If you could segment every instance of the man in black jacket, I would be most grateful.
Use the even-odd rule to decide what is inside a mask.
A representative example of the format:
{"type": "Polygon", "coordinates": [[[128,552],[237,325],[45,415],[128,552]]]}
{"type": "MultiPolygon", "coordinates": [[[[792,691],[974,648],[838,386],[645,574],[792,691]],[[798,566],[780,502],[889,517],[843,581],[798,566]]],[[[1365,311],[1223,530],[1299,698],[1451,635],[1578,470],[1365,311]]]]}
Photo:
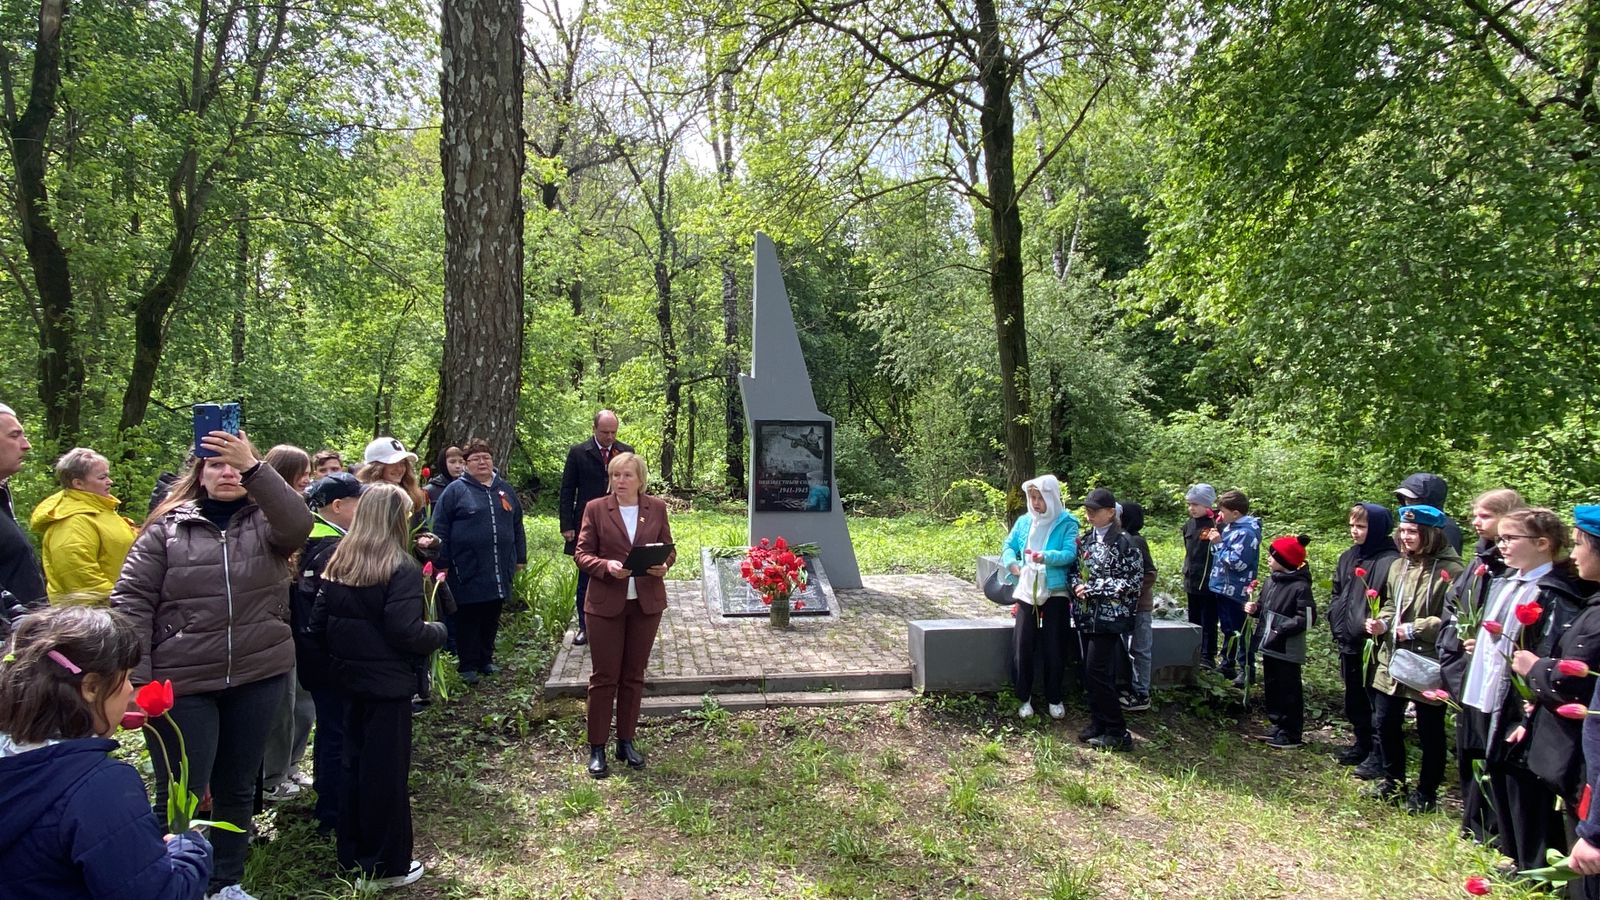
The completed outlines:
{"type": "MultiPolygon", "coordinates": [[[[601,409],[594,417],[592,424],[592,438],[569,447],[558,498],[558,515],[565,553],[570,556],[575,552],[578,528],[585,506],[591,501],[609,493],[608,465],[611,459],[622,452],[634,452],[632,447],[616,440],[619,423],[617,415],[609,409],[601,409]]],[[[583,608],[589,576],[579,568],[575,602],[579,629],[574,639],[574,645],[586,644],[587,640],[583,608]]]]}
{"type": "Polygon", "coordinates": [[[9,478],[21,470],[24,459],[31,448],[19,418],[12,408],[0,403],[0,607],[7,621],[28,610],[46,605],[47,595],[43,573],[34,550],[25,532],[16,520],[9,488],[9,478]]]}

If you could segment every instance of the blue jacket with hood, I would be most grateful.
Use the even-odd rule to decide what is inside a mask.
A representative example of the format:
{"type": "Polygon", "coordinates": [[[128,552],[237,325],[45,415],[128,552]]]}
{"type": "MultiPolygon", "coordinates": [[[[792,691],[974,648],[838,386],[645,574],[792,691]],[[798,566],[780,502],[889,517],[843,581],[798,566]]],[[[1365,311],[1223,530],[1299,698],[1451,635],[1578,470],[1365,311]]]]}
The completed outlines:
{"type": "Polygon", "coordinates": [[[0,736],[0,873],[0,895],[7,900],[65,900],[88,897],[97,900],[199,900],[205,895],[212,867],[211,846],[194,831],[165,842],[143,784],[134,767],[109,757],[117,742],[102,737],[68,740],[17,753],[10,739],[0,736]]]}
{"type": "Polygon", "coordinates": [[[1218,524],[1223,539],[1213,545],[1212,565],[1208,585],[1211,592],[1243,604],[1248,585],[1257,579],[1261,538],[1261,527],[1259,518],[1244,515],[1230,525],[1218,524]]]}
{"type": "Polygon", "coordinates": [[[1053,595],[1067,593],[1070,574],[1077,560],[1077,537],[1080,526],[1076,516],[1065,512],[1061,499],[1059,481],[1052,475],[1047,475],[1024,482],[1024,497],[1030,488],[1038,489],[1047,507],[1042,515],[1036,516],[1031,510],[1017,519],[1009,533],[1002,549],[1001,562],[1008,583],[1015,583],[1017,579],[1008,572],[1012,565],[1023,565],[1026,561],[1023,554],[1036,518],[1055,519],[1041,552],[1046,571],[1045,587],[1053,595]]]}

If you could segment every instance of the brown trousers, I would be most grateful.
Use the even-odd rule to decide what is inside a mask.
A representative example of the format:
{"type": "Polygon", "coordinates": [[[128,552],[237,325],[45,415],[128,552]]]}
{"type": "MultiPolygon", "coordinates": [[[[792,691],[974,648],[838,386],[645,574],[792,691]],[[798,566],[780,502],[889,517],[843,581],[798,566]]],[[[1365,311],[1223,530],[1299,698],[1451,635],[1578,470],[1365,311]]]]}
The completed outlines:
{"type": "Polygon", "coordinates": [[[591,612],[587,614],[587,631],[593,670],[588,687],[587,726],[589,744],[596,746],[607,744],[609,737],[613,707],[616,715],[616,732],[619,740],[633,740],[640,712],[645,673],[662,614],[645,614],[636,599],[627,600],[622,615],[604,618],[591,612]]]}

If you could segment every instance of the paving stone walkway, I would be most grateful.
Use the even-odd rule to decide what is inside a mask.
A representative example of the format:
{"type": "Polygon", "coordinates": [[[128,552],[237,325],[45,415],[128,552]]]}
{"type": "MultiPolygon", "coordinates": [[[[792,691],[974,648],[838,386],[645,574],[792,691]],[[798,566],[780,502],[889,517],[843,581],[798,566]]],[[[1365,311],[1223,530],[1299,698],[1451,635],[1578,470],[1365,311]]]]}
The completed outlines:
{"type": "MultiPolygon", "coordinates": [[[[700,694],[710,691],[858,689],[910,687],[907,622],[917,619],[982,618],[1007,617],[1006,611],[986,601],[973,583],[947,575],[886,575],[863,577],[864,589],[835,591],[842,612],[838,617],[793,617],[790,631],[773,629],[761,618],[729,618],[712,614],[704,602],[699,581],[667,581],[669,608],[663,618],[647,674],[646,694],[700,694]]],[[[572,647],[570,628],[546,686],[546,696],[582,696],[591,671],[587,647],[572,647]]]]}

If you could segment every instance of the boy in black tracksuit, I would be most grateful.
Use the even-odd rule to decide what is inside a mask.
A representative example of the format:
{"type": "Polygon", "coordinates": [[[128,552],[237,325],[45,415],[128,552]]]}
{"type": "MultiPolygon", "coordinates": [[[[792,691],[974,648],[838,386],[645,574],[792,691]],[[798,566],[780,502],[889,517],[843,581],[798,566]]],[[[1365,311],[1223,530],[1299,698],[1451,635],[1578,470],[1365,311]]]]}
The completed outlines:
{"type": "Polygon", "coordinates": [[[1125,656],[1121,637],[1132,629],[1144,572],[1144,561],[1140,551],[1116,523],[1116,499],[1107,488],[1095,488],[1084,501],[1089,527],[1079,534],[1079,559],[1081,569],[1070,572],[1074,620],[1085,644],[1085,686],[1092,721],[1079,737],[1098,750],[1129,751],[1133,743],[1116,690],[1117,666],[1125,656]]]}
{"type": "Polygon", "coordinates": [[[1268,718],[1275,727],[1267,742],[1272,748],[1287,749],[1301,746],[1304,716],[1302,669],[1305,659],[1305,634],[1314,617],[1314,604],[1305,548],[1309,537],[1282,536],[1271,543],[1269,551],[1270,577],[1259,599],[1246,603],[1245,612],[1263,620],[1259,632],[1263,679],[1264,701],[1268,718]]]}
{"type": "Polygon", "coordinates": [[[1202,632],[1200,662],[1203,668],[1216,668],[1218,625],[1217,598],[1209,590],[1207,584],[1211,567],[1212,544],[1210,538],[1217,524],[1214,509],[1217,496],[1214,487],[1201,483],[1190,486],[1185,496],[1189,514],[1181,530],[1185,553],[1182,571],[1189,623],[1200,626],[1202,632]]]}
{"type": "Polygon", "coordinates": [[[355,477],[339,471],[320,479],[307,489],[307,501],[314,515],[313,528],[297,564],[291,599],[291,624],[296,653],[296,673],[301,686],[311,694],[316,713],[315,738],[313,745],[313,788],[316,794],[315,816],[323,833],[335,831],[341,780],[341,761],[345,699],[327,653],[310,632],[311,613],[326,565],[353,520],[362,485],[355,477]]]}
{"type": "Polygon", "coordinates": [[[1354,731],[1354,744],[1337,758],[1342,765],[1357,766],[1355,774],[1362,779],[1378,779],[1384,772],[1373,723],[1372,672],[1365,653],[1370,639],[1363,626],[1372,613],[1367,590],[1385,591],[1389,569],[1399,554],[1392,535],[1393,519],[1388,509],[1380,504],[1362,502],[1349,509],[1348,521],[1353,545],[1340,556],[1334,571],[1328,618],[1343,682],[1344,712],[1354,731]]]}

